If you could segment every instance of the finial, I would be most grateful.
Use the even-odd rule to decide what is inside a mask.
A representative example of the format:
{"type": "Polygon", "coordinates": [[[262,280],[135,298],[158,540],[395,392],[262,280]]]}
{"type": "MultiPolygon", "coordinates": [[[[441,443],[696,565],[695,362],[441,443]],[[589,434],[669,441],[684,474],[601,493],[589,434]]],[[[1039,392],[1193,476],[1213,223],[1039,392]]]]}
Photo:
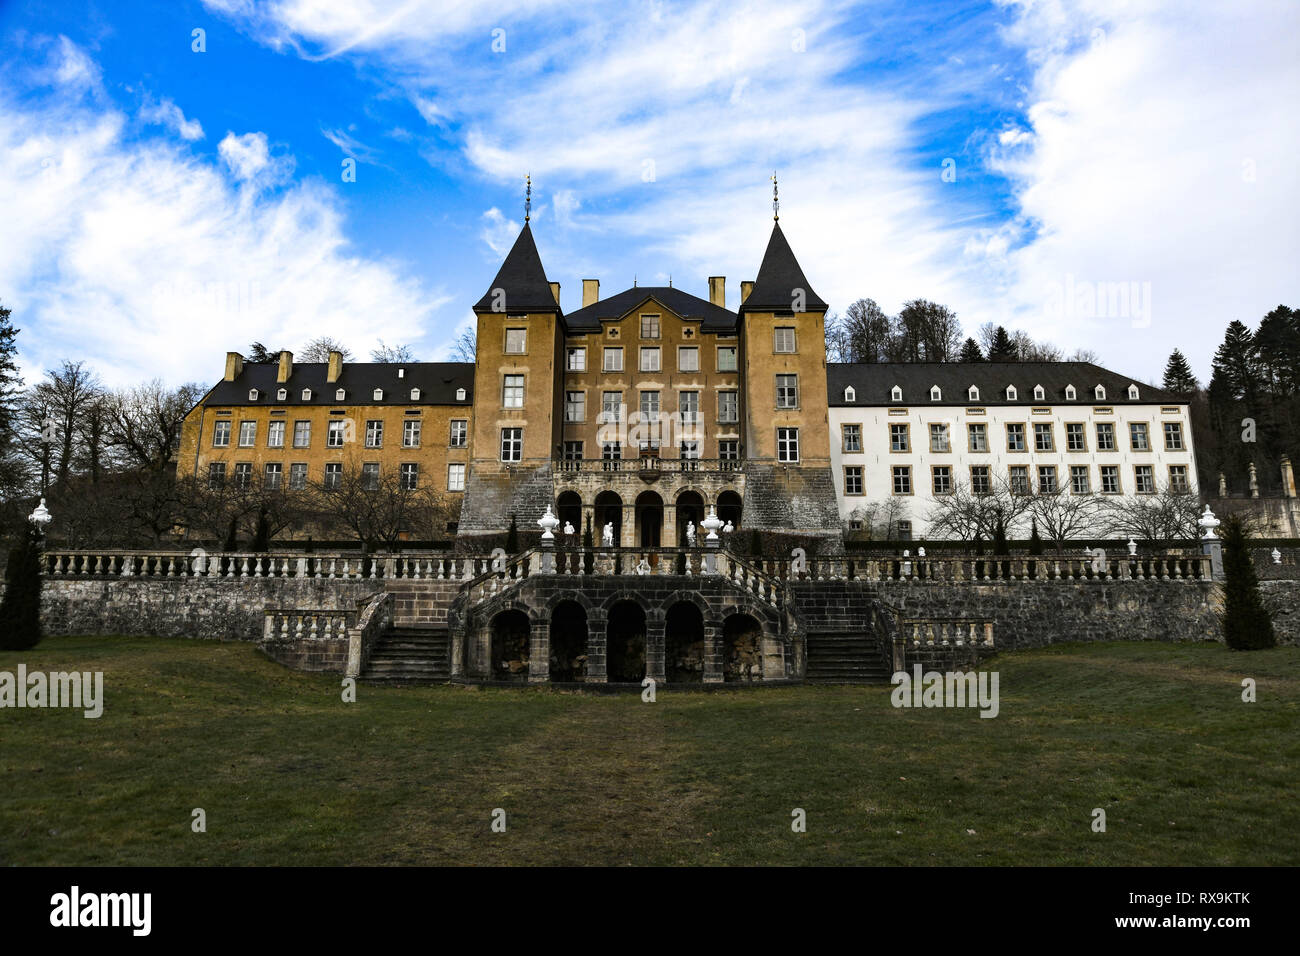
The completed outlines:
{"type": "Polygon", "coordinates": [[[526,177],[526,189],[525,212],[525,223],[527,224],[530,219],[531,195],[531,174],[529,173],[526,177]]]}
{"type": "Polygon", "coordinates": [[[634,276],[634,288],[637,287],[637,277],[635,273],[634,276]]]}
{"type": "Polygon", "coordinates": [[[771,178],[773,185],[773,203],[774,221],[779,221],[779,211],[778,184],[776,172],[774,171],[771,178]]]}
{"type": "Polygon", "coordinates": [[[670,273],[669,277],[668,284],[671,289],[672,286],[672,277],[670,273]]]}

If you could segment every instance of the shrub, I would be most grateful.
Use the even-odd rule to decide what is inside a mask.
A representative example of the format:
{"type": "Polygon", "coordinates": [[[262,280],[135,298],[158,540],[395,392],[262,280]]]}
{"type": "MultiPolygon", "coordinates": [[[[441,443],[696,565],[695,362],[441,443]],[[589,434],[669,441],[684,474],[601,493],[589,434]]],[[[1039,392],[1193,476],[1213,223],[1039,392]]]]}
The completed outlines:
{"type": "Polygon", "coordinates": [[[0,603],[0,650],[26,650],[36,646],[42,637],[40,626],[41,580],[39,532],[29,525],[24,531],[18,547],[11,550],[5,574],[6,588],[4,596],[0,603]]]}
{"type": "Polygon", "coordinates": [[[1245,529],[1239,517],[1231,514],[1224,523],[1225,532],[1223,540],[1224,606],[1222,621],[1225,640],[1229,647],[1236,650],[1264,649],[1276,646],[1276,640],[1271,619],[1263,603],[1245,529]]]}

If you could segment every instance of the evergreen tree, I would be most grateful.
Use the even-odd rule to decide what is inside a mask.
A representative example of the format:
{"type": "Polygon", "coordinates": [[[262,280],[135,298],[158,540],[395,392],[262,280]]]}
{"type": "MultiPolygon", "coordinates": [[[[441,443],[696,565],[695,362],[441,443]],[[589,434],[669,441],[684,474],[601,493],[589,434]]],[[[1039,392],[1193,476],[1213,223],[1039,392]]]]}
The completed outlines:
{"type": "Polygon", "coordinates": [[[519,543],[518,530],[516,520],[516,516],[512,513],[506,539],[505,550],[510,555],[516,555],[519,551],[519,543]]]}
{"type": "Polygon", "coordinates": [[[232,517],[229,523],[228,531],[224,545],[225,552],[233,552],[237,550],[238,546],[238,535],[237,518],[232,517]]]}
{"type": "Polygon", "coordinates": [[[1165,369],[1162,385],[1164,389],[1172,392],[1187,393],[1196,392],[1199,388],[1199,383],[1184,355],[1178,349],[1174,349],[1169,358],[1165,369]]]}
{"type": "Polygon", "coordinates": [[[982,362],[986,360],[978,344],[974,338],[968,337],[965,342],[961,350],[959,357],[959,361],[965,363],[982,362]]]}
{"type": "Polygon", "coordinates": [[[992,544],[992,551],[994,555],[1009,555],[1009,550],[1003,524],[1000,522],[995,526],[992,544]]]}
{"type": "Polygon", "coordinates": [[[259,511],[254,540],[251,550],[256,553],[263,553],[269,550],[271,536],[269,519],[267,509],[263,506],[259,511]]]}
{"type": "Polygon", "coordinates": [[[1241,321],[1233,320],[1227,328],[1223,342],[1217,350],[1213,362],[1214,376],[1221,381],[1232,398],[1246,401],[1253,405],[1258,392],[1260,377],[1257,361],[1257,353],[1253,335],[1241,321]]]}
{"type": "Polygon", "coordinates": [[[995,331],[993,340],[988,350],[988,362],[1014,362],[1020,360],[1016,347],[1006,329],[999,325],[995,331]]]}
{"type": "Polygon", "coordinates": [[[23,469],[19,460],[17,436],[21,380],[17,364],[16,337],[19,329],[13,327],[11,320],[11,310],[0,305],[0,498],[4,497],[21,483],[23,469]]]}
{"type": "Polygon", "coordinates": [[[1031,519],[1031,534],[1029,542],[1028,551],[1030,555],[1042,555],[1044,552],[1044,546],[1037,527],[1036,519],[1031,519]]]}
{"type": "Polygon", "coordinates": [[[1226,642],[1233,650],[1249,650],[1275,647],[1276,640],[1271,619],[1263,604],[1245,530],[1239,516],[1231,514],[1224,524],[1225,532],[1223,540],[1224,599],[1223,628],[1226,642]]]}
{"type": "Polygon", "coordinates": [[[41,591],[40,532],[29,523],[23,530],[19,546],[11,550],[5,576],[6,586],[4,597],[0,601],[0,650],[26,650],[36,646],[41,638],[40,615],[41,591]]]}

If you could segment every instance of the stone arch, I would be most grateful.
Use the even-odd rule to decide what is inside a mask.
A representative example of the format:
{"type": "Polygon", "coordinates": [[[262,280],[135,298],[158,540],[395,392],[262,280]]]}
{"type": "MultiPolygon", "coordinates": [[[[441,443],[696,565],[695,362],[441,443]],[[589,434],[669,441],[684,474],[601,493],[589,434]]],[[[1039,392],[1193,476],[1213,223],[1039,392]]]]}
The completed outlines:
{"type": "Polygon", "coordinates": [[[552,681],[565,682],[583,680],[587,675],[589,619],[586,606],[572,598],[552,602],[549,630],[549,674],[552,681]]]}
{"type": "Polygon", "coordinates": [[[706,617],[698,603],[683,598],[668,606],[665,616],[665,640],[664,673],[666,680],[671,683],[703,683],[706,655],[706,617]]]}
{"type": "Polygon", "coordinates": [[[686,529],[689,522],[694,522],[697,532],[697,544],[702,544],[704,533],[700,528],[701,521],[707,513],[705,504],[707,497],[701,492],[688,487],[678,490],[674,498],[673,503],[677,533],[676,546],[685,547],[687,539],[686,529]]]}
{"type": "Polygon", "coordinates": [[[566,601],[572,601],[581,606],[585,614],[589,616],[596,608],[586,593],[575,589],[564,589],[556,592],[548,599],[542,609],[548,618],[559,604],[566,601]]]}
{"type": "Polygon", "coordinates": [[[580,494],[572,490],[567,490],[560,493],[556,501],[556,515],[560,521],[560,525],[556,529],[557,536],[562,536],[565,522],[570,522],[574,528],[577,536],[581,535],[583,528],[583,521],[582,514],[583,502],[580,494]]]}
{"type": "Polygon", "coordinates": [[[748,611],[738,610],[724,617],[721,640],[723,679],[728,682],[760,680],[764,673],[763,649],[765,633],[762,623],[748,611]]]}
{"type": "Polygon", "coordinates": [[[524,682],[528,679],[532,621],[528,614],[515,606],[497,610],[489,622],[490,637],[488,669],[490,678],[495,680],[524,682]]]}
{"type": "Polygon", "coordinates": [[[616,545],[620,543],[622,539],[623,502],[618,493],[611,490],[603,490],[596,495],[593,505],[594,520],[593,535],[594,542],[598,547],[601,543],[604,525],[611,522],[614,526],[613,531],[613,539],[616,545]]]}
{"type": "Polygon", "coordinates": [[[743,512],[743,500],[739,494],[733,490],[728,489],[719,493],[717,500],[717,512],[719,519],[724,522],[731,521],[734,528],[739,529],[743,512]]]}
{"type": "Polygon", "coordinates": [[[679,589],[668,594],[657,602],[656,610],[666,619],[667,612],[674,605],[681,602],[691,603],[696,606],[701,613],[703,619],[706,624],[717,622],[718,614],[709,600],[697,591],[679,589]]]}
{"type": "Polygon", "coordinates": [[[639,683],[646,675],[646,653],[649,618],[645,608],[641,602],[625,597],[613,601],[609,608],[606,627],[606,667],[607,681],[611,683],[639,683]]]}
{"type": "Polygon", "coordinates": [[[636,498],[634,511],[636,526],[636,546],[646,549],[658,548],[661,544],[661,535],[664,524],[664,500],[658,493],[652,490],[644,490],[636,498]]]}

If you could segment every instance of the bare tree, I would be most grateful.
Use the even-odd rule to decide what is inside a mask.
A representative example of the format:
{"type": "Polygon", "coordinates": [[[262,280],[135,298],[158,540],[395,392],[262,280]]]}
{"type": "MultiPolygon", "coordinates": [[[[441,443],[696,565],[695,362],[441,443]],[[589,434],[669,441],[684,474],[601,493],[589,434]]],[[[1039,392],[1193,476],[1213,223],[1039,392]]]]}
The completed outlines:
{"type": "Polygon", "coordinates": [[[353,353],[340,341],[328,336],[320,336],[306,343],[300,354],[296,354],[296,359],[301,362],[320,363],[327,362],[331,351],[341,352],[344,362],[350,362],[354,360],[353,353]]]}
{"type": "MultiPolygon", "coordinates": [[[[83,363],[64,360],[58,370],[46,370],[44,379],[28,390],[20,407],[20,422],[22,426],[22,447],[27,456],[40,471],[43,488],[51,484],[62,490],[66,488],[78,462],[86,460],[88,450],[85,444],[85,426],[88,415],[103,395],[97,376],[83,363]]],[[[97,448],[91,453],[97,457],[102,449],[97,448]]]]}
{"type": "Polygon", "coordinates": [[[1110,534],[1117,537],[1128,537],[1166,547],[1176,542],[1196,539],[1198,535],[1199,499],[1194,493],[1174,490],[1165,484],[1153,494],[1111,497],[1107,499],[1106,518],[1110,534]]]}
{"type": "Polygon", "coordinates": [[[387,346],[381,338],[377,347],[370,352],[371,360],[376,363],[389,364],[414,363],[418,361],[410,345],[399,345],[387,346]]]}
{"type": "Polygon", "coordinates": [[[439,494],[431,488],[411,487],[397,472],[369,473],[354,462],[344,464],[337,477],[312,484],[309,489],[313,512],[319,522],[337,524],[349,530],[368,551],[382,547],[391,550],[402,537],[430,527],[434,512],[440,507],[439,494]]]}
{"type": "Polygon", "coordinates": [[[477,343],[476,330],[473,326],[462,330],[453,343],[451,349],[451,356],[454,361],[475,363],[477,354],[477,343]]]}
{"type": "Polygon", "coordinates": [[[1059,487],[1055,491],[1038,493],[1032,497],[1029,510],[1043,535],[1054,544],[1058,554],[1063,552],[1066,540],[1083,537],[1099,537],[1105,535],[1107,529],[1106,504],[1099,496],[1092,494],[1072,494],[1059,487]]]}
{"type": "Polygon", "coordinates": [[[938,537],[953,537],[970,542],[978,538],[992,541],[1000,532],[1004,535],[1011,534],[1032,507],[1034,496],[1026,492],[1015,490],[1006,478],[991,482],[987,491],[973,491],[969,484],[959,481],[955,483],[951,493],[935,496],[934,505],[926,519],[931,535],[938,537]]]}
{"type": "Polygon", "coordinates": [[[105,399],[107,444],[116,449],[127,463],[135,467],[157,470],[164,468],[178,446],[184,418],[203,396],[206,388],[196,383],[190,383],[174,388],[165,387],[157,378],[143,385],[114,392],[105,399]]]}

